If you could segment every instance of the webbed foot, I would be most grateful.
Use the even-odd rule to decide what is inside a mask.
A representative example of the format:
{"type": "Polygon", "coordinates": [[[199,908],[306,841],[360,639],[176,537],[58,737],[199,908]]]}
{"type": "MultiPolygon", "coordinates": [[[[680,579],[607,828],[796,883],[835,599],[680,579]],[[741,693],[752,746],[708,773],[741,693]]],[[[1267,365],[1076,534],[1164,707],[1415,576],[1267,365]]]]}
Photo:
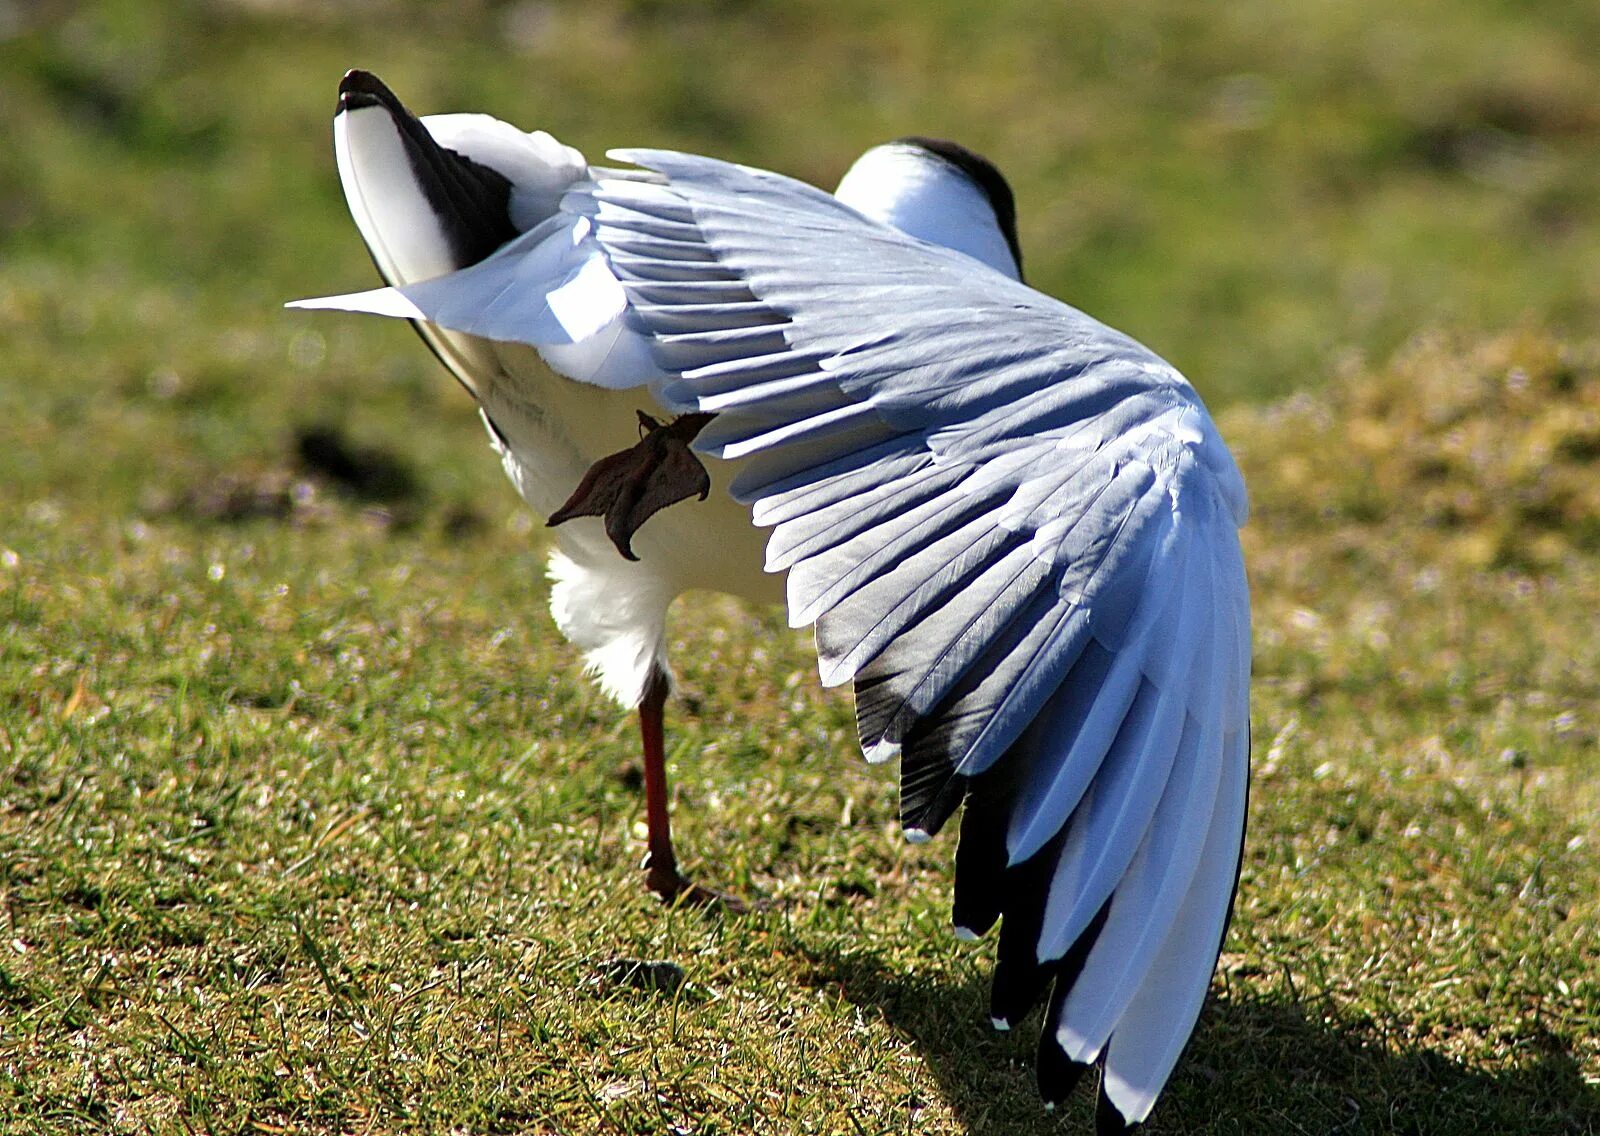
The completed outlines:
{"type": "Polygon", "coordinates": [[[704,413],[684,414],[665,425],[643,411],[637,411],[642,435],[639,442],[629,449],[600,459],[588,470],[567,502],[547,519],[552,527],[579,516],[603,516],[606,533],[621,555],[630,561],[639,559],[630,548],[633,535],[646,520],[660,510],[695,495],[702,501],[709,495],[710,478],[699,458],[688,448],[691,441],[715,415],[704,413]]]}

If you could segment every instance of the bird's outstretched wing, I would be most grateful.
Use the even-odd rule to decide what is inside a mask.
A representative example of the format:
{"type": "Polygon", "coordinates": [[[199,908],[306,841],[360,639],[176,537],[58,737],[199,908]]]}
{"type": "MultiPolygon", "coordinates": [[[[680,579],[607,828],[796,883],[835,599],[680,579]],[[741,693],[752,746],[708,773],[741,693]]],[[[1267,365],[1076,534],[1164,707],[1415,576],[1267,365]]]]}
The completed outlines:
{"type": "Polygon", "coordinates": [[[749,459],[734,489],[771,533],[767,567],[787,572],[791,622],[814,623],[824,682],[854,681],[860,739],[869,759],[902,759],[902,820],[912,839],[935,833],[964,801],[953,913],[958,932],[974,937],[1001,920],[992,1016],[1006,1028],[1050,990],[1039,1083],[1047,1102],[1061,1099],[1087,1065],[1103,1063],[1101,1123],[1114,1130],[1145,1117],[1195,1023],[1224,934],[1239,863],[1247,791],[1249,608],[1238,534],[1246,503],[1238,472],[1194,391],[1171,367],[1129,338],[968,258],[867,221],[823,192],[781,176],[672,152],[636,150],[613,155],[663,174],[663,181],[601,179],[570,192],[562,208],[587,216],[668,379],[655,392],[673,409],[716,414],[694,445],[711,455],[749,459]]]}

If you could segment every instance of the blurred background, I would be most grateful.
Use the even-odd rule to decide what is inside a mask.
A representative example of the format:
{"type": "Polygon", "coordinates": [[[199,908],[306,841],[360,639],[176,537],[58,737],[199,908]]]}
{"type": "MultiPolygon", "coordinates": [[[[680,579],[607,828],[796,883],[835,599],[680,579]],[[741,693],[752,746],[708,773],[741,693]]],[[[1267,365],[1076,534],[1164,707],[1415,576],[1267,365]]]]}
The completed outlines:
{"type": "MultiPolygon", "coordinates": [[[[1420,329],[1592,328],[1600,308],[1600,10],[1582,0],[1245,3],[1217,7],[1152,0],[896,4],[514,0],[456,5],[288,0],[67,3],[9,0],[0,5],[0,87],[6,136],[0,168],[7,352],[58,355],[53,329],[64,324],[80,371],[102,395],[163,368],[204,386],[204,371],[248,370],[254,390],[288,384],[313,405],[354,384],[368,390],[410,380],[390,369],[413,367],[434,387],[430,361],[375,362],[371,345],[404,338],[274,311],[280,299],[366,285],[372,276],[342,205],[328,147],[333,88],[349,65],[375,70],[419,113],[477,109],[557,136],[597,159],[611,145],[677,146],[783,171],[830,187],[863,148],[907,132],[949,136],[991,156],[1015,184],[1030,280],[1144,340],[1190,375],[1213,404],[1316,387],[1350,354],[1383,356],[1420,329]],[[129,323],[144,329],[142,354],[126,340],[129,323]]],[[[36,413],[52,393],[8,382],[6,415],[36,413]]]]}
{"type": "Polygon", "coordinates": [[[375,70],[416,112],[484,111],[599,155],[616,145],[684,147],[831,186],[867,146],[910,133],[950,137],[989,155],[1014,185],[1029,281],[1140,339],[1184,370],[1221,418],[1257,503],[1247,539],[1257,610],[1255,820],[1219,1001],[1154,1131],[1584,1132],[1600,1123],[1599,865],[1600,666],[1600,7],[1591,0],[1073,0],[784,0],[472,0],[448,5],[389,0],[0,0],[0,866],[13,949],[0,952],[0,1118],[67,1133],[92,1123],[343,1132],[406,1116],[421,1130],[587,1130],[603,1107],[618,1131],[661,1132],[661,1116],[748,1132],[757,1120],[813,1131],[875,1131],[1040,1132],[1026,1041],[960,1040],[983,1015],[986,963],[926,931],[944,919],[950,841],[911,851],[893,841],[893,779],[858,767],[849,706],[818,691],[806,645],[774,616],[694,600],[675,626],[684,697],[674,724],[686,846],[707,857],[715,883],[803,900],[804,932],[745,922],[722,932],[665,921],[635,895],[637,792],[627,722],[584,682],[545,614],[542,540],[491,456],[470,402],[404,326],[280,308],[283,302],[377,283],[339,190],[329,139],[336,84],[347,67],[375,70]],[[587,996],[596,949],[684,959],[713,997],[675,1014],[587,996]],[[534,1040],[501,1048],[501,1022],[534,1040]],[[799,1060],[761,1047],[802,1039],[799,1060]]]}

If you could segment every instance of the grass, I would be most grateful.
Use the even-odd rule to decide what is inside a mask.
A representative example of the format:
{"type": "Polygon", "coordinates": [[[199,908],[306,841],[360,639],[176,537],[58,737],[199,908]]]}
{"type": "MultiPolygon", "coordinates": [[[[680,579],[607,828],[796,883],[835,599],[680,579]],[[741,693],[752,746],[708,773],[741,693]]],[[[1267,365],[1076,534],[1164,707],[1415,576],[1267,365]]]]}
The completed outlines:
{"type": "Polygon", "coordinates": [[[947,935],[951,840],[911,849],[895,837],[893,777],[858,762],[846,703],[817,689],[809,646],[774,614],[689,596],[673,626],[682,693],[670,719],[679,839],[706,880],[782,901],[775,910],[726,921],[659,909],[638,886],[642,818],[631,726],[584,681],[545,613],[542,540],[502,479],[468,405],[404,329],[277,312],[281,299],[368,282],[326,153],[331,81],[348,64],[373,66],[423,109],[484,107],[585,146],[661,140],[829,180],[867,143],[912,130],[951,133],[993,153],[1018,186],[1032,278],[1170,353],[1218,404],[1256,502],[1247,542],[1256,598],[1255,795],[1240,904],[1206,1018],[1151,1126],[1156,1133],[1600,1132],[1600,784],[1593,771],[1600,740],[1600,348],[1584,330],[1600,312],[1593,13],[1586,4],[1245,5],[1205,18],[1147,1],[967,13],[962,7],[470,5],[447,18],[425,7],[105,3],[1,13],[0,78],[9,141],[0,154],[0,868],[0,1131],[1045,1133],[1085,1129],[1085,1108],[1049,1120],[1033,1099],[1029,1030],[993,1036],[984,1023],[989,953],[947,935]],[[313,428],[386,459],[389,477],[341,482],[301,456],[313,428]],[[612,962],[669,959],[686,977],[674,994],[629,985],[612,962]]]}

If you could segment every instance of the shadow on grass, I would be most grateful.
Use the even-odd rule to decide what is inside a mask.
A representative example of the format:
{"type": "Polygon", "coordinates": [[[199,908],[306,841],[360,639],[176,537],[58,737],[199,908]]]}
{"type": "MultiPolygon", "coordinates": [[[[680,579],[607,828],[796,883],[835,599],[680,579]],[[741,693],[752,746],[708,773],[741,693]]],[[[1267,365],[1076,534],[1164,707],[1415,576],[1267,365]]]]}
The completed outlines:
{"type": "MultiPolygon", "coordinates": [[[[1586,1082],[1564,1039],[1548,1032],[1524,1038],[1519,1047],[1525,1055],[1518,1068],[1498,1072],[1458,1062],[1427,1050],[1388,1051],[1371,1025],[1330,1023],[1289,999],[1224,996],[1210,999],[1195,1035],[1144,1132],[1151,1135],[1184,1133],[1451,1136],[1466,1133],[1566,1136],[1600,1133],[1600,1088],[1586,1082]]],[[[961,981],[944,974],[906,973],[870,954],[813,954],[810,979],[864,1008],[876,1010],[919,1049],[938,1082],[941,1095],[973,1136],[1093,1132],[1092,1091],[1085,1085],[1063,1111],[1051,1116],[1040,1108],[1033,1077],[1038,1015],[1006,1035],[988,1030],[988,972],[961,981]]]]}

